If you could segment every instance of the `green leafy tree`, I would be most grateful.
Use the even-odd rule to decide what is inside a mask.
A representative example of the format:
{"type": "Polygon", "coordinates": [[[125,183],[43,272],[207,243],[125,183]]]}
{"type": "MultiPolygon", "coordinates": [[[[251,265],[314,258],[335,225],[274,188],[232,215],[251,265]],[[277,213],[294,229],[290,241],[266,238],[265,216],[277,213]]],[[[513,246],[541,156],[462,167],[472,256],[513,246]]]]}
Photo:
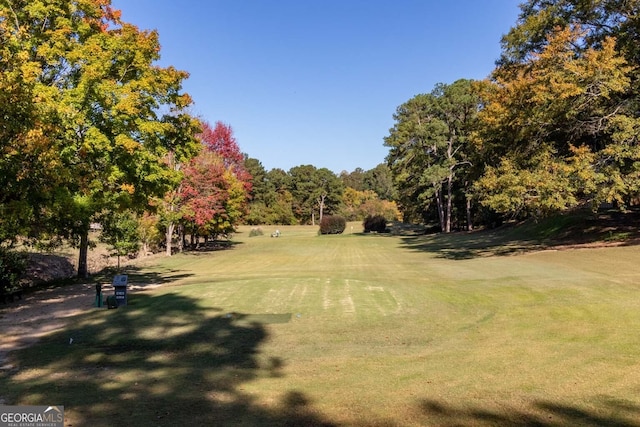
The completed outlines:
{"type": "Polygon", "coordinates": [[[291,177],[284,170],[276,168],[265,173],[261,164],[247,169],[254,177],[252,192],[253,192],[253,198],[250,204],[250,211],[246,221],[251,224],[277,224],[290,225],[298,222],[294,214],[293,209],[294,202],[292,194],[290,190],[291,186],[291,177]]]}
{"type": "Polygon", "coordinates": [[[293,195],[287,190],[282,190],[276,194],[276,200],[270,205],[267,220],[267,224],[272,224],[293,225],[297,223],[297,220],[293,212],[292,205],[293,207],[293,195]]]}
{"type": "Polygon", "coordinates": [[[357,191],[374,191],[381,199],[388,200],[393,200],[395,196],[395,189],[391,172],[387,165],[383,163],[378,165],[374,168],[366,171],[360,168],[357,168],[351,172],[342,171],[339,176],[343,183],[345,188],[349,187],[357,191]]]}
{"type": "Polygon", "coordinates": [[[391,171],[387,165],[382,163],[372,169],[364,172],[363,181],[363,189],[374,191],[380,199],[389,201],[396,200],[397,195],[391,171]]]}
{"type": "MultiPolygon", "coordinates": [[[[451,232],[452,215],[454,203],[454,187],[466,185],[463,178],[472,164],[471,157],[475,149],[470,139],[481,102],[471,80],[459,80],[450,85],[438,84],[431,93],[418,95],[399,107],[394,116],[396,123],[385,140],[385,145],[390,147],[387,161],[399,190],[401,204],[405,206],[418,203],[424,210],[434,201],[441,228],[444,232],[451,232]]],[[[470,192],[469,188],[462,188],[463,193],[470,192]]]]}
{"type": "Polygon", "coordinates": [[[315,213],[318,212],[320,221],[325,213],[331,213],[339,208],[343,190],[343,185],[340,179],[333,172],[326,168],[322,168],[318,169],[311,165],[301,165],[293,168],[289,171],[291,186],[291,192],[293,199],[294,212],[301,223],[305,223],[310,222],[315,225],[315,213]]]}
{"type": "Polygon", "coordinates": [[[251,176],[251,190],[249,193],[249,198],[251,202],[264,202],[270,189],[267,180],[267,171],[259,160],[245,156],[244,163],[244,167],[251,176]]]}
{"type": "Polygon", "coordinates": [[[4,247],[0,247],[0,295],[7,293],[11,293],[20,289],[21,285],[20,280],[26,272],[28,263],[28,253],[8,249],[4,247]]]}
{"type": "MultiPolygon", "coordinates": [[[[17,200],[21,214],[12,216],[33,231],[39,228],[65,235],[80,245],[78,276],[87,276],[88,228],[100,212],[107,210],[116,212],[131,208],[143,210],[151,196],[161,196],[175,181],[176,172],[161,161],[169,152],[188,157],[196,150],[193,135],[198,123],[184,111],[191,103],[190,97],[181,91],[181,83],[188,75],[171,67],[157,67],[160,48],[156,31],[143,31],[121,20],[119,11],[113,9],[108,0],[24,1],[4,1],[0,6],[3,45],[8,46],[10,77],[20,85],[13,94],[25,108],[25,113],[11,112],[21,123],[12,129],[8,147],[21,140],[28,152],[37,153],[38,160],[29,169],[39,181],[46,182],[47,173],[36,171],[45,163],[56,176],[48,187],[39,187],[37,182],[26,183],[36,197],[47,194],[40,205],[31,199],[17,200]],[[23,77],[17,78],[16,71],[23,73],[23,77]]],[[[10,182],[21,181],[10,171],[10,182]]],[[[15,199],[3,203],[5,207],[15,205],[15,199]]]]}
{"type": "Polygon", "coordinates": [[[285,171],[279,168],[275,168],[268,171],[266,178],[268,188],[266,192],[273,191],[277,193],[281,193],[285,191],[289,191],[292,187],[292,176],[285,171]]]}
{"type": "Polygon", "coordinates": [[[267,179],[267,171],[259,160],[245,156],[244,167],[252,177],[252,185],[249,197],[248,214],[246,218],[246,222],[253,225],[262,224],[269,224],[269,205],[275,198],[275,191],[267,179]]]}
{"type": "Polygon", "coordinates": [[[140,230],[140,223],[134,214],[130,211],[123,211],[114,213],[110,212],[102,214],[101,222],[102,226],[102,230],[100,236],[100,241],[109,245],[112,250],[111,255],[117,255],[117,268],[120,269],[120,257],[127,256],[137,253],[140,248],[141,233],[140,230]]]}
{"type": "Polygon", "coordinates": [[[590,48],[598,48],[605,39],[612,37],[616,40],[616,51],[626,58],[628,63],[640,63],[640,46],[637,42],[640,38],[640,16],[638,15],[640,7],[638,0],[599,0],[595,1],[573,0],[526,0],[520,4],[521,11],[516,23],[502,39],[502,53],[498,63],[501,68],[524,63],[531,59],[533,55],[540,54],[549,43],[551,34],[559,28],[581,28],[584,34],[573,46],[577,53],[590,48]]]}
{"type": "MultiPolygon", "coordinates": [[[[47,49],[50,27],[46,17],[46,11],[33,11],[45,6],[24,2],[6,2],[0,2],[0,103],[2,110],[0,117],[0,223],[0,244],[12,245],[19,236],[33,235],[45,229],[44,220],[51,216],[50,207],[64,196],[68,199],[68,192],[60,188],[68,175],[60,159],[61,146],[57,138],[56,111],[52,97],[55,90],[42,82],[45,59],[41,53],[47,49]],[[24,22],[32,20],[34,25],[24,22]]],[[[56,71],[51,65],[49,74],[56,71]]]]}
{"type": "Polygon", "coordinates": [[[365,176],[366,172],[361,168],[357,167],[353,172],[342,171],[339,176],[343,183],[345,187],[349,187],[355,190],[359,191],[363,191],[367,189],[365,185],[365,176]]]}
{"type": "Polygon", "coordinates": [[[482,125],[479,133],[487,167],[486,172],[475,185],[483,204],[503,213],[525,213],[537,215],[570,208],[589,200],[595,208],[605,201],[624,203],[625,198],[635,195],[638,187],[640,153],[633,142],[637,140],[637,119],[627,103],[620,101],[631,88],[630,74],[633,69],[618,52],[613,38],[604,38],[597,47],[577,48],[587,35],[580,27],[573,28],[565,27],[550,33],[540,52],[531,53],[522,63],[513,63],[496,69],[493,75],[494,86],[487,92],[485,108],[480,115],[482,125]]]}

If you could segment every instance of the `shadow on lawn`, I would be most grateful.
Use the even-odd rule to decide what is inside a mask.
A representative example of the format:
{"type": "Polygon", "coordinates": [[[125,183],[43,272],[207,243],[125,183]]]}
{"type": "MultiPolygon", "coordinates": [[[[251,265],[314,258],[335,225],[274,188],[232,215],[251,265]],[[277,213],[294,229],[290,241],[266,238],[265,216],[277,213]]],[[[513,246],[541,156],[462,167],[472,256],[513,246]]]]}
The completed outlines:
{"type": "Polygon", "coordinates": [[[420,405],[423,413],[427,418],[430,424],[442,426],[461,426],[465,425],[484,426],[493,426],[497,425],[507,427],[533,426],[544,427],[577,426],[585,426],[636,427],[640,426],[640,406],[632,404],[613,401],[599,401],[598,412],[560,403],[547,401],[540,401],[534,402],[530,412],[512,408],[503,409],[499,412],[477,407],[456,407],[433,400],[423,400],[420,405]]]}
{"type": "Polygon", "coordinates": [[[544,249],[545,245],[533,240],[507,240],[503,236],[490,232],[480,232],[471,233],[439,234],[419,236],[402,236],[401,241],[403,246],[412,250],[429,252],[440,258],[459,260],[488,256],[503,256],[544,249]]]}
{"type": "Polygon", "coordinates": [[[576,247],[594,247],[608,245],[619,245],[630,246],[640,244],[640,207],[627,212],[605,211],[593,216],[593,212],[578,211],[573,213],[546,218],[538,222],[529,220],[518,224],[508,224],[492,230],[482,230],[470,232],[455,232],[448,234],[424,234],[424,230],[399,226],[394,234],[400,236],[403,246],[412,250],[430,252],[441,258],[458,260],[489,256],[503,256],[547,249],[562,249],[576,247]]]}
{"type": "Polygon", "coordinates": [[[119,271],[116,269],[105,269],[98,274],[92,276],[90,281],[98,283],[111,283],[115,275],[124,274],[128,275],[128,285],[134,285],[140,289],[147,287],[152,287],[158,285],[166,285],[171,284],[179,280],[185,279],[193,276],[193,274],[176,269],[169,269],[159,272],[155,271],[151,271],[147,268],[133,265],[129,265],[119,271]]]}
{"type": "Polygon", "coordinates": [[[233,249],[237,246],[244,243],[236,241],[228,240],[211,240],[206,242],[201,242],[193,245],[189,244],[185,246],[183,253],[189,255],[196,255],[205,253],[214,252],[233,249]]]}
{"type": "Polygon", "coordinates": [[[171,293],[158,295],[138,294],[130,296],[128,306],[113,310],[99,309],[78,317],[72,326],[48,336],[32,347],[11,354],[16,371],[0,371],[0,388],[7,404],[65,405],[67,422],[76,426],[189,425],[282,425],[327,426],[333,425],[314,412],[306,395],[292,390],[284,396],[273,396],[274,403],[269,406],[262,405],[250,394],[243,392],[243,384],[255,378],[281,376],[284,363],[280,358],[259,359],[259,346],[268,336],[264,324],[248,321],[244,314],[227,314],[218,309],[203,309],[195,299],[171,293]]]}

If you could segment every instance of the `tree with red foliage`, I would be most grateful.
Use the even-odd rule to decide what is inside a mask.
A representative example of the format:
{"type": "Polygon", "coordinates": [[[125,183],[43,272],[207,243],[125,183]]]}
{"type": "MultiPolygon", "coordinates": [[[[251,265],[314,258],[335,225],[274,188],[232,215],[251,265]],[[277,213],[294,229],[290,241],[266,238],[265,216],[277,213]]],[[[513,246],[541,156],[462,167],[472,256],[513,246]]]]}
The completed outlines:
{"type": "Polygon", "coordinates": [[[251,174],[244,168],[244,156],[241,152],[233,134],[231,127],[220,122],[213,128],[204,120],[201,124],[202,132],[197,136],[202,144],[202,151],[183,169],[184,177],[179,194],[183,223],[192,236],[196,235],[215,238],[219,235],[232,232],[240,219],[246,212],[248,197],[251,187],[251,174]]]}
{"type": "Polygon", "coordinates": [[[252,182],[253,178],[244,166],[244,155],[241,151],[234,136],[232,127],[219,121],[216,122],[214,128],[206,121],[201,121],[202,131],[198,137],[206,149],[217,154],[222,160],[226,168],[232,170],[237,179],[242,182],[248,194],[251,190],[252,182]]]}
{"type": "Polygon", "coordinates": [[[210,151],[217,153],[223,159],[225,166],[237,165],[243,163],[244,157],[240,150],[236,140],[233,134],[233,130],[230,125],[217,121],[214,128],[206,121],[201,121],[202,131],[198,137],[206,148],[210,151]]]}
{"type": "Polygon", "coordinates": [[[220,157],[214,153],[204,150],[183,169],[184,177],[179,193],[182,209],[182,217],[193,233],[207,236],[212,234],[210,229],[214,222],[224,221],[226,216],[225,207],[229,194],[229,184],[226,179],[226,169],[220,157]]]}

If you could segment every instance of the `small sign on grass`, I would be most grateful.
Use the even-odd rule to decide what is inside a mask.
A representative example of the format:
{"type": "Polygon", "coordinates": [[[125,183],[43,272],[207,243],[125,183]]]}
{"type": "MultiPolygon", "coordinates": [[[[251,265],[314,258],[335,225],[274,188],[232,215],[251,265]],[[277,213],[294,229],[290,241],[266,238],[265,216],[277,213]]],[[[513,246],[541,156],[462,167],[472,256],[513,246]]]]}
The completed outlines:
{"type": "Polygon", "coordinates": [[[115,290],[115,294],[116,302],[117,306],[127,306],[127,289],[128,275],[115,275],[112,284],[115,290]]]}

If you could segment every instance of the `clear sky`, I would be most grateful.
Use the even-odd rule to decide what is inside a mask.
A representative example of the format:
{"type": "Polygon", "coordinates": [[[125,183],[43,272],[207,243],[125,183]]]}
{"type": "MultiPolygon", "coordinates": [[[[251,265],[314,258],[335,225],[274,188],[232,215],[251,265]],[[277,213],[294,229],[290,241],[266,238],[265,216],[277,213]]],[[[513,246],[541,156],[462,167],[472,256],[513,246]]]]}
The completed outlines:
{"type": "Polygon", "coordinates": [[[196,102],[191,112],[213,124],[218,120],[231,125],[242,151],[261,161],[265,169],[280,168],[286,171],[292,167],[307,164],[328,168],[336,173],[360,168],[368,170],[383,162],[388,152],[382,141],[394,124],[392,116],[398,106],[417,94],[430,92],[436,83],[451,83],[460,78],[483,79],[492,71],[500,52],[500,38],[517,22],[518,0],[114,0],[113,5],[122,11],[122,19],[141,28],[158,30],[162,47],[160,66],[172,65],[191,74],[183,86],[196,102]]]}

